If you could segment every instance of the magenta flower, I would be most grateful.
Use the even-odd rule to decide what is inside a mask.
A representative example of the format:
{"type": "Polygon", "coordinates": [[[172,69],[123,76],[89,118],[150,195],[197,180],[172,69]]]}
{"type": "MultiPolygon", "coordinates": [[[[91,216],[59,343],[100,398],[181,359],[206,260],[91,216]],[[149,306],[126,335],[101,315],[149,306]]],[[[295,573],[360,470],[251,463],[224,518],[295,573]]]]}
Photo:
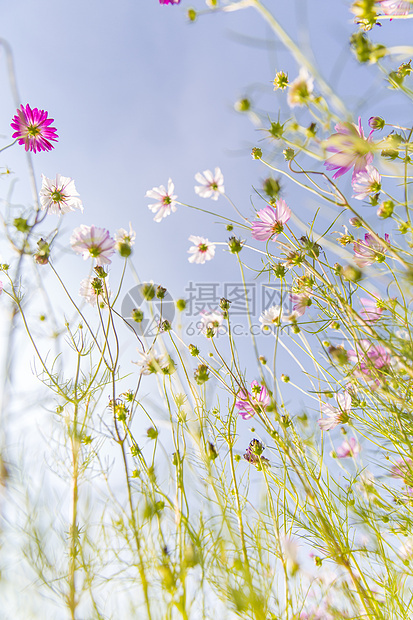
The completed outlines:
{"type": "MultiPolygon", "coordinates": [[[[365,233],[364,241],[360,239],[356,240],[353,246],[355,255],[354,260],[359,267],[363,267],[371,265],[376,261],[382,263],[385,259],[385,254],[387,250],[386,246],[381,243],[382,239],[379,241],[374,238],[370,233],[365,233]]],[[[389,236],[386,232],[384,239],[385,244],[389,242],[389,236]]]]}
{"type": "Polygon", "coordinates": [[[404,459],[398,459],[391,469],[391,473],[392,477],[401,478],[405,484],[409,487],[413,487],[413,462],[409,457],[404,459]]]}
{"type": "Polygon", "coordinates": [[[356,456],[360,451],[360,447],[356,439],[353,437],[348,440],[346,438],[338,448],[337,447],[336,454],[337,458],[344,458],[356,456]]]}
{"type": "Polygon", "coordinates": [[[102,265],[111,263],[110,256],[114,253],[116,244],[115,240],[111,238],[108,230],[92,226],[81,225],[73,231],[70,241],[72,248],[76,253],[81,254],[85,260],[90,257],[95,258],[97,265],[102,265]]]}
{"type": "Polygon", "coordinates": [[[326,150],[333,153],[324,164],[328,170],[336,170],[333,179],[337,179],[348,171],[354,166],[354,174],[366,169],[367,165],[371,164],[373,157],[371,140],[372,130],[366,140],[361,123],[361,119],[359,116],[358,126],[349,122],[340,123],[335,126],[336,132],[327,139],[326,150]]]}
{"type": "Polygon", "coordinates": [[[251,383],[251,392],[247,392],[244,390],[240,390],[237,395],[238,400],[236,401],[235,405],[238,410],[239,415],[245,420],[249,419],[257,413],[260,413],[265,411],[270,403],[270,397],[265,387],[260,385],[256,380],[251,383]]]}
{"type": "Polygon", "coordinates": [[[274,242],[277,235],[283,231],[284,226],[291,216],[291,211],[283,199],[279,199],[276,203],[276,208],[268,205],[257,213],[259,220],[252,223],[252,237],[260,241],[265,241],[272,237],[274,242]]]}
{"type": "Polygon", "coordinates": [[[351,397],[348,391],[344,391],[343,393],[336,393],[336,401],[338,406],[334,407],[328,404],[322,404],[321,409],[322,413],[326,416],[318,420],[318,423],[321,430],[328,431],[336,427],[338,424],[347,423],[351,413],[351,397]]]}
{"type": "Polygon", "coordinates": [[[364,309],[360,311],[360,315],[364,318],[366,322],[372,323],[377,321],[380,317],[384,310],[384,309],[377,304],[381,302],[381,300],[374,298],[360,298],[360,301],[364,309]]]}
{"type": "Polygon", "coordinates": [[[55,141],[59,138],[56,132],[56,128],[50,126],[54,119],[48,118],[48,112],[34,108],[33,111],[27,103],[26,107],[21,105],[16,114],[12,119],[11,126],[16,132],[11,136],[16,139],[19,144],[24,144],[26,151],[32,151],[35,153],[39,151],[48,151],[54,148],[50,141],[55,141]]]}
{"type": "Polygon", "coordinates": [[[167,4],[179,4],[181,0],[159,0],[160,4],[164,5],[167,4]]]}

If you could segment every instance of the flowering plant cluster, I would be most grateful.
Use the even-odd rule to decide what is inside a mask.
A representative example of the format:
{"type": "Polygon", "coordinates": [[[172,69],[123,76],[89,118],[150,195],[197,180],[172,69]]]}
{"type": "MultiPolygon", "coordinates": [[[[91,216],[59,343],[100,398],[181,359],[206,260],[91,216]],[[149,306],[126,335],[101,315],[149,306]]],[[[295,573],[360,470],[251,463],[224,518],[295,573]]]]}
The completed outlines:
{"type": "MultiPolygon", "coordinates": [[[[191,171],[193,201],[167,176],[146,192],[147,206],[133,214],[129,227],[112,232],[97,223],[70,223],[89,215],[71,176],[41,174],[31,207],[15,212],[5,209],[4,261],[1,265],[0,302],[10,310],[0,442],[0,480],[4,493],[4,565],[10,560],[11,578],[0,575],[0,592],[21,588],[41,599],[42,617],[83,618],[207,619],[217,616],[256,620],[367,619],[410,618],[413,550],[413,336],[412,332],[413,230],[411,215],[413,129],[396,118],[405,96],[411,100],[409,46],[386,47],[369,36],[369,30],[393,32],[413,14],[411,0],[355,0],[350,8],[355,24],[350,44],[357,61],[385,78],[385,87],[397,104],[391,113],[370,97],[352,113],[347,108],[350,103],[335,92],[260,0],[208,0],[205,11],[188,10],[191,22],[200,15],[255,8],[299,64],[290,81],[286,67],[276,67],[271,77],[269,114],[246,96],[235,104],[235,110],[258,123],[266,139],[252,149],[251,169],[261,184],[241,206],[232,198],[236,177],[222,167],[191,171]],[[258,331],[247,341],[235,333],[238,297],[229,290],[216,306],[199,310],[199,333],[184,331],[187,299],[173,299],[165,286],[137,278],[151,264],[134,265],[135,243],[149,208],[158,231],[190,208],[197,214],[196,228],[185,233],[191,245],[173,258],[195,272],[236,270],[241,278],[248,326],[253,327],[249,284],[263,281],[272,301],[260,311],[258,331]],[[21,404],[22,379],[13,371],[27,355],[13,341],[20,329],[26,335],[51,425],[41,429],[45,465],[39,475],[29,454],[19,463],[15,452],[13,402],[21,404]],[[212,235],[205,230],[205,212],[218,222],[212,235]],[[16,556],[27,569],[15,577],[16,556]],[[128,276],[134,279],[134,288],[124,290],[128,276]],[[395,67],[396,57],[405,54],[406,62],[395,67]]],[[[21,104],[11,118],[11,147],[45,158],[60,139],[48,111],[21,104]]],[[[41,399],[31,398],[28,408],[35,413],[41,399]]],[[[182,0],[159,0],[160,5],[179,5],[182,0]]]]}

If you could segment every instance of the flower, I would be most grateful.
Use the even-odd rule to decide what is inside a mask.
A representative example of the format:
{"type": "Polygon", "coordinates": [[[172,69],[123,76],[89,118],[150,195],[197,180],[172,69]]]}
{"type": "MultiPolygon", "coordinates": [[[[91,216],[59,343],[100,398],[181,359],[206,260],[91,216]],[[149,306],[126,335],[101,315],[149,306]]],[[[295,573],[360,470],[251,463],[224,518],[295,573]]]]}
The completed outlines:
{"type": "MultiPolygon", "coordinates": [[[[101,308],[108,306],[106,290],[104,286],[103,281],[99,278],[95,276],[91,276],[86,278],[81,281],[80,286],[79,295],[83,297],[86,301],[88,303],[95,306],[98,302],[101,308]]],[[[110,297],[110,292],[108,289],[108,294],[110,297]]]]}
{"type": "Polygon", "coordinates": [[[26,151],[32,151],[35,153],[39,151],[49,151],[54,148],[50,141],[57,141],[58,137],[56,132],[56,128],[50,126],[54,119],[48,118],[48,112],[35,108],[31,109],[28,103],[25,108],[22,104],[16,114],[12,119],[11,126],[16,132],[11,136],[16,139],[19,144],[24,144],[26,151]]]}
{"type": "Polygon", "coordinates": [[[359,116],[358,125],[348,122],[339,123],[335,127],[336,133],[329,137],[326,142],[326,150],[333,153],[324,164],[328,170],[336,170],[333,179],[336,179],[344,174],[354,166],[354,174],[366,169],[367,165],[371,164],[373,158],[371,138],[372,130],[366,140],[361,123],[361,119],[359,116]]]}
{"type": "Polygon", "coordinates": [[[318,422],[320,429],[324,431],[328,431],[334,428],[341,423],[347,423],[351,412],[351,397],[348,391],[344,391],[343,393],[336,393],[336,399],[338,407],[334,407],[328,404],[323,404],[321,408],[322,413],[327,417],[319,419],[318,422]]]}
{"type": "Polygon", "coordinates": [[[181,0],[159,0],[160,4],[164,5],[165,4],[179,4],[181,0]]]}
{"type": "Polygon", "coordinates": [[[236,401],[235,406],[238,410],[239,415],[245,420],[254,416],[257,412],[260,413],[265,411],[270,403],[270,396],[265,386],[261,386],[255,379],[251,384],[251,393],[244,390],[240,390],[237,395],[238,400],[236,401]]]}
{"type": "Polygon", "coordinates": [[[262,452],[264,451],[265,447],[258,439],[254,438],[250,442],[245,454],[243,456],[248,462],[255,465],[259,468],[263,464],[267,466],[269,465],[269,460],[265,457],[262,456],[262,452]]]}
{"type": "Polygon", "coordinates": [[[352,185],[354,191],[353,198],[360,200],[367,198],[371,194],[375,194],[379,192],[381,188],[381,176],[376,168],[371,165],[367,165],[366,169],[353,174],[352,185]]]}
{"type": "Polygon", "coordinates": [[[374,345],[366,339],[361,339],[356,345],[356,349],[347,352],[349,362],[356,363],[358,364],[358,370],[355,371],[355,376],[362,376],[375,379],[378,384],[377,374],[387,370],[391,363],[391,356],[387,349],[381,345],[374,345]]]}
{"type": "Polygon", "coordinates": [[[314,88],[314,83],[313,79],[305,68],[301,68],[298,77],[292,82],[288,86],[287,102],[290,107],[300,106],[304,106],[312,93],[314,88]]]}
{"type": "Polygon", "coordinates": [[[409,13],[411,6],[411,2],[403,0],[376,0],[376,3],[385,15],[405,15],[409,13]]]}
{"type": "Polygon", "coordinates": [[[216,310],[211,312],[203,311],[200,313],[202,326],[201,327],[201,332],[205,335],[209,335],[211,332],[213,336],[216,334],[223,323],[223,316],[222,312],[216,310]]]}
{"type": "Polygon", "coordinates": [[[116,249],[122,257],[129,257],[132,251],[131,247],[134,243],[136,237],[136,233],[132,230],[131,222],[129,222],[129,232],[122,228],[115,233],[116,249]]]}
{"type": "Polygon", "coordinates": [[[208,239],[198,236],[191,235],[188,240],[196,245],[191,246],[188,252],[192,255],[188,258],[189,262],[193,263],[202,264],[209,260],[213,258],[215,254],[215,245],[209,242],[208,239]]]}
{"type": "Polygon", "coordinates": [[[97,265],[101,265],[111,263],[110,256],[114,253],[115,241],[110,236],[109,232],[105,229],[92,226],[81,225],[73,231],[70,241],[72,248],[76,253],[81,254],[85,260],[90,257],[95,258],[97,265]]]}
{"type": "Polygon", "coordinates": [[[356,439],[353,437],[348,440],[346,438],[338,448],[337,447],[336,454],[337,458],[342,458],[353,457],[357,455],[360,451],[360,447],[356,439]]]}
{"type": "Polygon", "coordinates": [[[176,204],[177,195],[173,195],[174,189],[174,184],[170,178],[168,181],[168,190],[162,185],[146,192],[145,197],[152,198],[158,202],[147,206],[155,214],[154,221],[159,222],[177,209],[176,204]]]}
{"type": "Polygon", "coordinates": [[[149,375],[154,373],[161,372],[165,374],[169,374],[170,365],[171,361],[168,357],[164,355],[160,355],[155,351],[152,350],[147,353],[139,351],[138,352],[141,358],[138,362],[132,362],[141,367],[141,374],[145,375],[149,375]]]}
{"type": "Polygon", "coordinates": [[[268,205],[257,213],[259,220],[252,223],[252,235],[254,239],[261,241],[265,241],[272,237],[274,242],[278,234],[279,234],[283,231],[284,224],[291,218],[291,211],[283,199],[276,200],[276,209],[268,205]]]}
{"type": "Polygon", "coordinates": [[[370,233],[365,233],[364,241],[359,239],[354,243],[353,247],[355,255],[354,260],[359,267],[363,267],[371,265],[376,261],[382,263],[385,259],[385,254],[387,250],[386,246],[381,243],[383,241],[388,244],[389,240],[389,236],[386,232],[384,240],[380,238],[378,240],[370,233]]]}
{"type": "Polygon", "coordinates": [[[42,209],[55,214],[62,214],[79,209],[83,212],[83,206],[75,187],[74,181],[70,178],[57,174],[55,180],[51,180],[42,174],[42,186],[40,192],[40,203],[42,209]]]}
{"type": "Polygon", "coordinates": [[[312,303],[309,292],[304,292],[302,293],[294,294],[290,294],[290,300],[294,303],[293,309],[297,316],[302,316],[305,312],[307,307],[311,305],[312,303]]]}
{"type": "Polygon", "coordinates": [[[202,174],[198,172],[195,176],[195,180],[201,185],[195,187],[195,191],[200,197],[207,198],[212,198],[213,200],[217,200],[220,194],[224,194],[225,192],[223,175],[219,167],[216,167],[214,175],[210,170],[205,170],[202,174]]]}
{"type": "Polygon", "coordinates": [[[364,309],[360,311],[360,315],[364,317],[366,322],[374,322],[378,320],[385,309],[377,304],[381,304],[381,300],[376,298],[360,298],[360,301],[364,309]]]}
{"type": "Polygon", "coordinates": [[[296,320],[299,316],[297,312],[288,313],[283,310],[281,306],[275,305],[266,310],[262,313],[259,319],[262,329],[265,330],[274,326],[279,326],[283,322],[287,322],[296,320]]]}

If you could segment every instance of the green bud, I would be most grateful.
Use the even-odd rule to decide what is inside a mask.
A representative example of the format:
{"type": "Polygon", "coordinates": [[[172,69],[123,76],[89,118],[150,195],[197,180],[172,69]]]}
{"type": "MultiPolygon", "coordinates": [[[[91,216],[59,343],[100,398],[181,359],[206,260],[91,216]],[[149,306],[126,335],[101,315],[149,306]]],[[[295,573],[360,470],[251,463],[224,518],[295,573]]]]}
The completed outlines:
{"type": "Polygon", "coordinates": [[[342,274],[341,274],[345,280],[355,283],[361,280],[363,276],[362,275],[362,271],[358,268],[354,266],[350,265],[348,265],[343,268],[342,274]]]}
{"type": "Polygon", "coordinates": [[[13,220],[13,224],[18,231],[24,233],[26,233],[30,231],[32,227],[27,223],[27,219],[19,217],[20,218],[16,218],[13,220]]]}
{"type": "Polygon", "coordinates": [[[176,301],[176,306],[178,310],[179,311],[184,311],[186,307],[186,302],[184,299],[180,299],[176,301]]]}
{"type": "Polygon", "coordinates": [[[133,320],[138,323],[142,322],[144,315],[142,310],[138,309],[133,309],[131,314],[132,320],[133,320]]]}
{"type": "Polygon", "coordinates": [[[389,217],[392,215],[394,208],[394,204],[392,200],[388,200],[381,203],[377,211],[377,215],[382,218],[384,219],[389,217]]]}
{"type": "Polygon", "coordinates": [[[270,177],[264,181],[263,185],[263,189],[266,195],[270,197],[271,198],[276,199],[280,193],[281,187],[280,181],[281,180],[270,177]]]}
{"type": "Polygon", "coordinates": [[[244,98],[239,100],[235,103],[235,109],[240,112],[245,112],[249,111],[251,107],[251,103],[249,99],[248,98],[244,98]]]}
{"type": "Polygon", "coordinates": [[[145,300],[150,301],[154,299],[156,292],[155,286],[154,285],[150,283],[146,283],[145,285],[144,283],[142,290],[142,294],[145,300]]]}
{"type": "Polygon", "coordinates": [[[277,72],[277,73],[273,82],[274,90],[280,89],[283,90],[287,87],[289,81],[288,78],[288,74],[282,71],[277,72]]]}
{"type": "Polygon", "coordinates": [[[286,267],[281,263],[277,263],[277,264],[273,266],[273,271],[276,278],[282,279],[286,275],[287,271],[286,267]]]}
{"type": "Polygon", "coordinates": [[[197,14],[195,10],[191,8],[187,11],[188,19],[192,22],[194,22],[196,20],[197,14]]]}
{"type": "Polygon", "coordinates": [[[155,440],[158,436],[159,433],[157,429],[153,427],[151,427],[147,429],[147,435],[149,439],[155,440]]]}
{"type": "Polygon", "coordinates": [[[162,287],[163,286],[158,286],[156,290],[156,297],[159,299],[164,299],[166,292],[166,288],[162,287]]]}
{"type": "Polygon", "coordinates": [[[242,250],[243,244],[244,242],[240,239],[239,239],[234,236],[229,238],[228,242],[228,246],[231,253],[237,254],[242,250]]]}
{"type": "Polygon", "coordinates": [[[252,150],[252,157],[255,159],[261,159],[262,157],[262,151],[260,148],[256,147],[255,146],[252,150]]]}
{"type": "Polygon", "coordinates": [[[196,370],[195,369],[194,376],[195,380],[198,385],[202,385],[209,380],[209,373],[207,365],[203,364],[200,364],[196,370]]]}
{"type": "Polygon", "coordinates": [[[295,155],[295,153],[294,149],[290,148],[288,148],[283,151],[284,157],[286,161],[290,161],[294,159],[295,155]]]}
{"type": "Polygon", "coordinates": [[[191,344],[189,346],[189,350],[191,354],[191,355],[195,357],[199,355],[200,351],[199,350],[195,345],[191,344]]]}

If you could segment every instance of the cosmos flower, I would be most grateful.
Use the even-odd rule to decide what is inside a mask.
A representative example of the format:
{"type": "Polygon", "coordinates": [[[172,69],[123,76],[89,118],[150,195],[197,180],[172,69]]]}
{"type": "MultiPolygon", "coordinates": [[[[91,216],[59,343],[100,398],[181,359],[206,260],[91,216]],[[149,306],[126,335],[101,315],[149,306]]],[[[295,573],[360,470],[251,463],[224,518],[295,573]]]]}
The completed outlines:
{"type": "Polygon", "coordinates": [[[351,412],[351,397],[347,390],[342,393],[336,393],[336,401],[338,406],[334,407],[328,404],[322,404],[321,410],[325,417],[318,420],[318,423],[321,430],[328,431],[334,428],[339,424],[347,423],[351,412]]]}
{"type": "Polygon", "coordinates": [[[238,410],[239,415],[245,420],[251,418],[258,412],[264,412],[270,403],[270,397],[265,387],[260,385],[256,380],[251,383],[251,392],[247,392],[244,390],[240,390],[237,395],[238,400],[236,401],[235,406],[238,410]]]}
{"type": "Polygon", "coordinates": [[[173,194],[174,190],[174,184],[170,178],[168,181],[168,190],[162,185],[146,192],[145,197],[151,198],[157,201],[147,207],[155,214],[154,221],[159,222],[164,218],[171,214],[171,212],[175,212],[177,208],[176,203],[177,196],[173,194]]]}
{"type": "Polygon", "coordinates": [[[105,229],[92,226],[81,225],[73,231],[70,241],[72,248],[76,253],[81,254],[85,260],[90,257],[95,258],[97,265],[102,265],[111,263],[110,256],[115,252],[115,241],[110,236],[109,232],[105,229]]]}
{"type": "Polygon", "coordinates": [[[294,305],[293,309],[297,316],[303,316],[308,306],[310,306],[312,303],[309,292],[304,292],[302,293],[290,294],[290,299],[294,305]]]}
{"type": "Polygon", "coordinates": [[[283,231],[284,226],[291,216],[291,211],[283,199],[279,199],[276,203],[276,207],[268,206],[257,212],[258,221],[252,222],[252,237],[257,240],[262,241],[266,241],[272,237],[274,242],[278,234],[279,234],[283,231]]]}
{"type": "Polygon", "coordinates": [[[223,323],[223,316],[222,312],[216,310],[211,312],[205,311],[200,312],[201,318],[201,332],[205,335],[209,335],[210,331],[214,335],[216,334],[223,323]]]}
{"type": "Polygon", "coordinates": [[[353,437],[348,440],[346,438],[342,443],[336,450],[336,454],[337,458],[344,458],[356,456],[360,451],[360,447],[356,439],[353,437]]]}
{"type": "Polygon", "coordinates": [[[374,345],[366,339],[361,339],[356,345],[356,349],[347,351],[349,362],[357,364],[357,367],[353,375],[373,379],[379,383],[378,376],[381,372],[386,371],[390,365],[392,360],[389,352],[383,345],[374,345]]]}
{"type": "Polygon", "coordinates": [[[210,198],[214,200],[218,199],[219,195],[225,193],[224,180],[222,173],[219,167],[216,167],[214,174],[209,170],[205,170],[202,174],[198,172],[195,176],[195,180],[201,185],[195,187],[195,192],[201,197],[206,198],[210,198]]]}
{"type": "Polygon", "coordinates": [[[250,442],[245,454],[243,456],[248,462],[255,465],[259,467],[263,465],[269,466],[269,460],[265,457],[262,456],[262,452],[263,452],[265,448],[263,444],[258,439],[254,438],[250,442]]]}
{"type": "Polygon", "coordinates": [[[46,210],[50,213],[59,214],[64,214],[77,209],[83,211],[83,206],[75,187],[74,181],[70,178],[57,174],[55,180],[51,180],[42,174],[42,186],[39,194],[40,198],[41,209],[46,210]]]}
{"type": "Polygon", "coordinates": [[[179,4],[181,0],[159,0],[160,4],[164,5],[167,4],[179,4]]]}
{"type": "Polygon", "coordinates": [[[138,352],[141,358],[138,362],[132,362],[141,367],[141,374],[148,375],[160,372],[167,374],[170,366],[170,360],[166,355],[161,355],[155,351],[151,350],[151,351],[147,353],[139,351],[138,352]]]}
{"type": "Polygon", "coordinates": [[[16,132],[11,136],[17,140],[19,144],[24,144],[26,151],[31,151],[35,153],[41,151],[49,151],[54,148],[50,141],[57,141],[58,137],[56,132],[56,128],[50,126],[54,119],[48,118],[48,112],[35,108],[31,109],[28,103],[25,108],[22,104],[16,114],[12,119],[11,126],[16,132]]]}
{"type": "Polygon", "coordinates": [[[129,257],[132,251],[132,246],[136,238],[136,234],[132,227],[130,221],[129,226],[129,232],[122,228],[118,230],[115,234],[116,249],[122,257],[129,257]]]}
{"type": "Polygon", "coordinates": [[[364,309],[360,311],[360,315],[368,322],[372,323],[377,321],[380,317],[384,310],[383,308],[378,305],[382,300],[375,298],[364,298],[364,297],[359,299],[364,309]]]}
{"type": "MultiPolygon", "coordinates": [[[[363,267],[371,265],[376,261],[382,263],[385,259],[385,254],[387,250],[386,246],[381,243],[382,239],[379,241],[374,238],[370,233],[365,233],[364,241],[360,239],[356,240],[353,246],[354,252],[355,253],[354,260],[359,267],[363,267]]],[[[386,232],[384,239],[384,242],[389,243],[389,236],[386,232]]]]}
{"type": "Polygon", "coordinates": [[[409,13],[412,6],[410,2],[403,0],[376,0],[376,4],[378,5],[378,8],[382,10],[385,15],[405,15],[409,13]]]}
{"type": "Polygon", "coordinates": [[[210,260],[214,257],[215,253],[215,245],[209,242],[208,239],[198,236],[191,235],[188,240],[196,245],[191,246],[188,252],[192,255],[188,258],[189,262],[193,263],[202,264],[210,260]]]}
{"type": "Polygon", "coordinates": [[[327,139],[326,146],[326,150],[333,153],[324,164],[328,170],[336,170],[333,179],[337,179],[348,171],[354,166],[354,175],[366,169],[367,165],[371,164],[373,157],[371,138],[372,130],[366,140],[361,123],[361,119],[359,116],[358,125],[348,122],[339,123],[335,127],[336,133],[332,135],[327,139]]]}
{"type": "Polygon", "coordinates": [[[298,77],[288,85],[287,102],[290,107],[304,106],[307,102],[314,89],[314,81],[313,79],[305,68],[301,68],[298,77]]]}
{"type": "Polygon", "coordinates": [[[371,194],[375,194],[379,192],[381,188],[381,176],[376,168],[371,165],[367,165],[365,169],[359,172],[353,174],[352,185],[354,192],[352,197],[358,200],[366,199],[371,194]]]}
{"type": "MultiPolygon", "coordinates": [[[[80,286],[79,295],[83,297],[87,303],[95,307],[98,302],[101,308],[107,307],[107,297],[105,288],[102,280],[95,276],[91,276],[86,278],[81,281],[80,286]]],[[[109,297],[111,293],[108,289],[108,291],[109,297]]]]}

